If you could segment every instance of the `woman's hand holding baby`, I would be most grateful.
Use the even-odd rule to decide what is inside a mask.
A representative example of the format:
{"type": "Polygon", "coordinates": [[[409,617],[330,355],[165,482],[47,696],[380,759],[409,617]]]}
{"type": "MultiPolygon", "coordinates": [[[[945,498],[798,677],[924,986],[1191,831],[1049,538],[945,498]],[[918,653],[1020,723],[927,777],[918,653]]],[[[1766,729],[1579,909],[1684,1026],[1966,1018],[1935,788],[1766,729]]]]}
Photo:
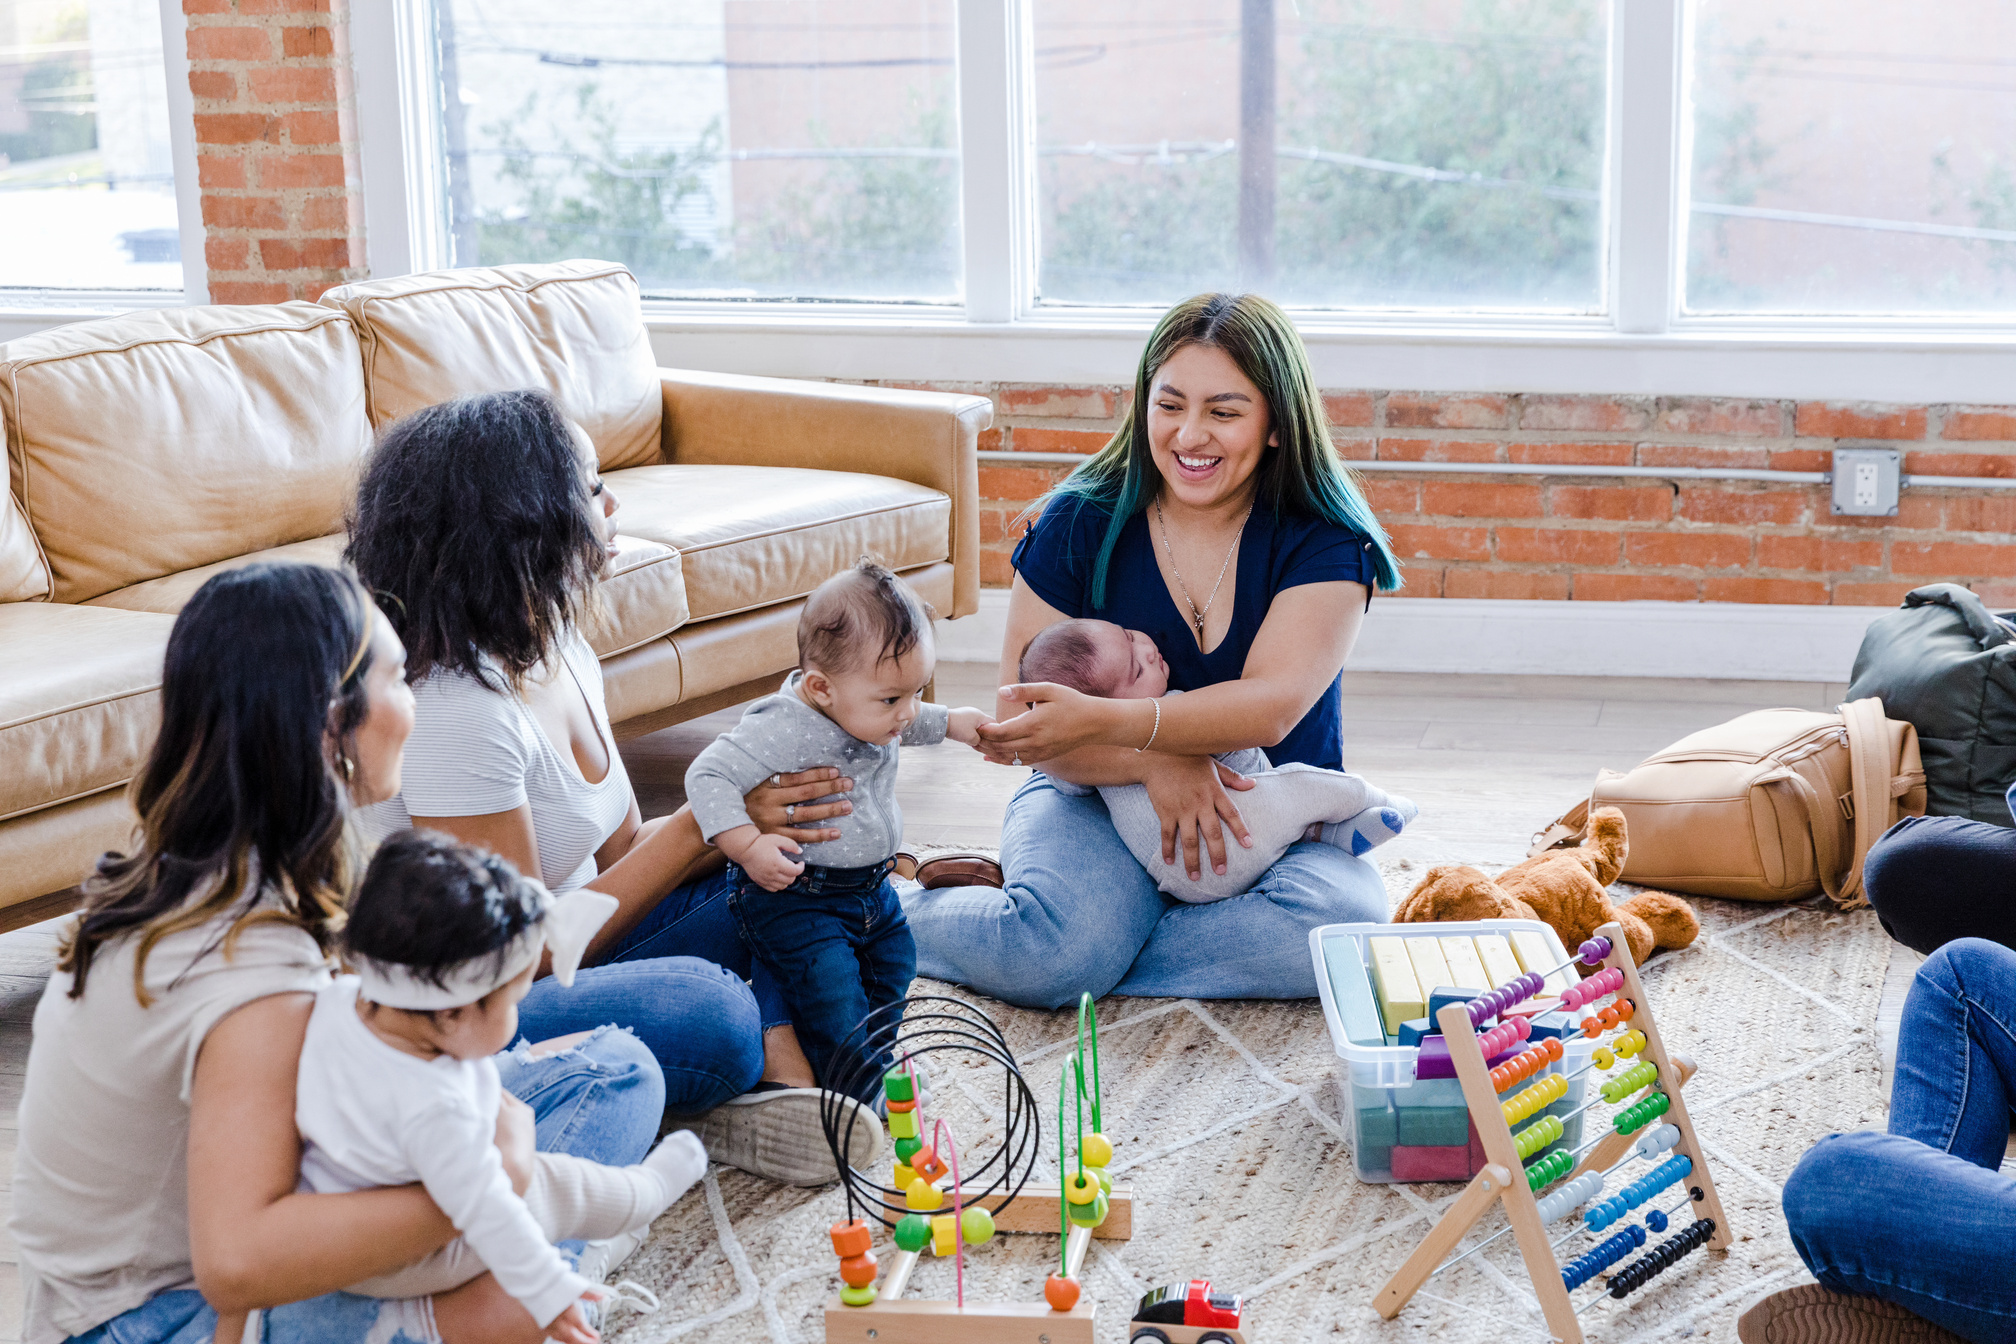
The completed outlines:
{"type": "Polygon", "coordinates": [[[1159,756],[1145,771],[1142,779],[1161,825],[1163,862],[1174,864],[1180,842],[1183,868],[1193,881],[1200,880],[1200,849],[1208,852],[1214,873],[1222,875],[1226,871],[1224,830],[1228,825],[1242,846],[1250,848],[1253,842],[1238,807],[1227,791],[1252,789],[1254,782],[1209,757],[1159,756]]]}
{"type": "Polygon", "coordinates": [[[812,824],[851,814],[852,804],[844,798],[828,802],[814,801],[853,789],[854,781],[833,767],[817,767],[800,772],[771,776],[746,795],[744,805],[749,816],[760,830],[804,844],[838,840],[842,834],[836,827],[812,824]]]}
{"type": "Polygon", "coordinates": [[[754,824],[729,828],[716,835],[712,842],[766,891],[779,891],[791,885],[804,870],[803,860],[793,857],[801,852],[797,843],[783,836],[760,832],[754,824]]]}
{"type": "MultiPolygon", "coordinates": [[[[975,744],[990,761],[1001,764],[1032,765],[1057,758],[1083,746],[1119,742],[1129,720],[1145,721],[1151,712],[1146,703],[1090,696],[1061,684],[1042,682],[1001,687],[999,694],[1004,703],[1029,705],[1029,709],[1006,720],[989,722],[977,732],[981,741],[975,744]]],[[[1145,741],[1149,731],[1144,724],[1137,735],[1145,741]]]]}
{"type": "MultiPolygon", "coordinates": [[[[546,1327],[546,1336],[562,1344],[599,1344],[600,1337],[598,1332],[588,1324],[578,1302],[570,1305],[546,1327]]],[[[597,1301],[603,1301],[607,1295],[601,1291],[591,1289],[583,1295],[597,1301]]]]}

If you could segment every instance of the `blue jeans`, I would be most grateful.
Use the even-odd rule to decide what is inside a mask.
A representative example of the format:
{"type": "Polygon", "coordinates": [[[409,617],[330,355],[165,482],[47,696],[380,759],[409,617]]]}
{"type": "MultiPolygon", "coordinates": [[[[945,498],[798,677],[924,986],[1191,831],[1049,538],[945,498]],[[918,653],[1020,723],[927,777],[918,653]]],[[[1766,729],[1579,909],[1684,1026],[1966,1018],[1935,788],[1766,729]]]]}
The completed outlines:
{"type": "MultiPolygon", "coordinates": [[[[502,1085],[534,1110],[538,1148],[614,1165],[639,1162],[655,1141],[664,1107],[664,1085],[650,1051],[632,1034],[604,1027],[575,1049],[534,1060],[523,1043],[497,1058],[502,1085]]],[[[427,1314],[406,1303],[389,1302],[338,1292],[265,1311],[262,1340],[271,1344],[423,1344],[427,1314]]],[[[194,1289],[169,1291],[71,1340],[69,1344],[210,1344],[218,1316],[194,1289]]],[[[563,1243],[562,1251],[578,1256],[581,1243],[563,1243]]]]}
{"type": "MultiPolygon", "coordinates": [[[[809,864],[790,886],[775,892],[764,890],[731,864],[729,905],[748,945],[781,985],[798,1037],[817,1080],[835,1087],[834,1069],[852,1070],[859,1058],[840,1049],[868,1014],[903,999],[916,973],[916,949],[895,890],[889,880],[889,863],[863,868],[824,868],[809,864]]],[[[885,1050],[875,1056],[876,1069],[852,1074],[859,1082],[852,1092],[870,1104],[881,1092],[881,1073],[891,1063],[885,1050]]]]}
{"type": "Polygon", "coordinates": [[[2016,1340],[2016,1180],[2000,1174],[2016,1094],[2016,951],[1979,939],[1962,939],[1936,951],[1919,970],[1903,1010],[1888,1133],[1861,1132],[1829,1135],[1804,1156],[1784,1188],[1784,1208],[1796,1250],[1820,1283],[1835,1291],[1873,1296],[1895,1303],[1978,1344],[2016,1340]]]}
{"type": "Polygon", "coordinates": [[[1075,1002],[1081,993],[1161,997],[1286,999],[1317,996],[1307,932],[1328,923],[1384,921],[1389,908],[1383,881],[1374,865],[1328,844],[1295,844],[1247,893],[1209,904],[1186,904],[1164,896],[1120,839],[1099,796],[1062,795],[1039,771],[1011,799],[1002,829],[1005,891],[985,887],[905,888],[904,903],[919,949],[919,970],[926,975],[965,984],[1019,1006],[1053,1009],[1075,1002]]]}
{"type": "Polygon", "coordinates": [[[1864,879],[1869,900],[1892,938],[1927,955],[1956,938],[1984,938],[2016,949],[2016,903],[2004,895],[2016,887],[2016,829],[1958,817],[1903,818],[1873,845],[1866,860],[1864,879]]]}
{"type": "Polygon", "coordinates": [[[550,1039],[612,1022],[631,1030],[649,1047],[663,1070],[668,1107],[676,1115],[704,1112],[753,1087],[763,1071],[762,1030],[790,1020],[776,987],[759,971],[755,992],[744,981],[755,967],[728,908],[726,875],[715,875],[674,890],[635,926],[600,964],[580,970],[571,989],[548,977],[536,982],[520,1006],[521,1033],[529,1040],[550,1039]]]}

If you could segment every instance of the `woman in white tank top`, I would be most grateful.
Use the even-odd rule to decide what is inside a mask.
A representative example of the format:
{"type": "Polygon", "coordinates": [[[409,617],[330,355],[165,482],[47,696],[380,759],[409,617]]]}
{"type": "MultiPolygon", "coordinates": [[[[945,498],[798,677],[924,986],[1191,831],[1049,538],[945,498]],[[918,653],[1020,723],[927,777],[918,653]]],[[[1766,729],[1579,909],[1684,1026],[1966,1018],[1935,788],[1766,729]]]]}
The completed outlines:
{"type": "MultiPolygon", "coordinates": [[[[688,809],[645,822],[614,744],[598,661],[577,627],[613,548],[617,502],[600,480],[592,442],[541,392],[480,395],[427,408],[386,428],[360,482],[347,557],[406,642],[417,711],[401,795],[372,810],[380,836],[410,823],[496,851],[559,893],[587,885],[620,901],[570,989],[540,979],[519,1009],[525,1031],[536,1039],[615,1023],[649,1045],[667,1075],[667,1112],[692,1120],[713,1157],[777,1179],[817,1185],[837,1176],[819,1124],[817,1091],[779,995],[744,948],[726,904],[727,886],[688,809]]],[[[807,843],[838,834],[805,826],[844,811],[845,803],[798,809],[799,828],[786,828],[784,807],[832,794],[829,770],[750,795],[751,814],[765,827],[807,843]]],[[[875,1160],[879,1125],[858,1125],[857,1167],[875,1160]]]]}

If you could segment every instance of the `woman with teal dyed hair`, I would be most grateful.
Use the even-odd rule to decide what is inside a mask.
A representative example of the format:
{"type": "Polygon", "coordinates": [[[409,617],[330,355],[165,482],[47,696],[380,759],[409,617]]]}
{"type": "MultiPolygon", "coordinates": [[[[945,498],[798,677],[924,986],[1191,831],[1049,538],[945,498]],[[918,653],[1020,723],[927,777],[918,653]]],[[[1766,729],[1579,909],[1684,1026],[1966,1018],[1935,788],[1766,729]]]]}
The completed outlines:
{"type": "Polygon", "coordinates": [[[1246,895],[1204,905],[1167,899],[1116,834],[1093,786],[1143,783],[1162,822],[1164,861],[1223,872],[1224,845],[1250,843],[1235,797],[1249,783],[1215,763],[1214,754],[1262,747],[1273,761],[1342,769],[1340,675],[1373,592],[1399,586],[1398,565],[1355,480],[1336,456],[1305,348],[1284,312],[1258,295],[1205,294],[1178,305],[1158,322],[1140,361],[1127,421],[1106,446],[1046,497],[1016,551],[997,723],[982,728],[992,760],[1040,768],[1012,799],[1004,823],[1001,889],[968,886],[912,891],[905,901],[923,975],[965,983],[1013,1003],[1049,1007],[1111,992],[1147,996],[1289,998],[1317,993],[1305,939],[1318,924],[1384,919],[1388,907],[1379,873],[1363,859],[1319,843],[1293,846],[1246,895]],[[1151,636],[1180,698],[1128,699],[1092,697],[1053,683],[1017,684],[1022,651],[1043,627],[1076,617],[1102,619],[1151,636]]]}

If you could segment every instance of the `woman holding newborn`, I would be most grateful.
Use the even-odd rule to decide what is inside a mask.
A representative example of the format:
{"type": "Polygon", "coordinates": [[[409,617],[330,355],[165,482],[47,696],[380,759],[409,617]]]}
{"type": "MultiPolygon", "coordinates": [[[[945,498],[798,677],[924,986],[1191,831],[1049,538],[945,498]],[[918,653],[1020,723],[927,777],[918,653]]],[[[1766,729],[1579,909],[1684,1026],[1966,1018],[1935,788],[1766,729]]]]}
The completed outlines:
{"type": "Polygon", "coordinates": [[[1111,442],[1050,494],[1016,552],[997,723],[980,730],[992,760],[1042,767],[1012,799],[1003,825],[1003,886],[912,891],[905,900],[923,974],[958,981],[1019,1004],[1057,1007],[1084,993],[1192,997],[1304,997],[1316,994],[1306,932],[1323,923],[1383,919],[1388,905],[1377,869],[1333,844],[1295,844],[1245,894],[1201,905],[1168,899],[1120,838],[1093,787],[1143,784],[1161,822],[1163,861],[1224,872],[1226,846],[1250,839],[1236,800],[1247,781],[1216,763],[1213,755],[1261,747],[1272,761],[1341,769],[1339,676],[1374,590],[1398,587],[1398,566],[1366,501],[1336,457],[1306,352],[1285,313],[1263,298],[1214,294],[1185,301],[1160,320],[1140,361],[1129,418],[1111,442]],[[1148,635],[1180,697],[1104,699],[1054,684],[1015,684],[1022,651],[1047,625],[1091,617],[1148,635]]]}

